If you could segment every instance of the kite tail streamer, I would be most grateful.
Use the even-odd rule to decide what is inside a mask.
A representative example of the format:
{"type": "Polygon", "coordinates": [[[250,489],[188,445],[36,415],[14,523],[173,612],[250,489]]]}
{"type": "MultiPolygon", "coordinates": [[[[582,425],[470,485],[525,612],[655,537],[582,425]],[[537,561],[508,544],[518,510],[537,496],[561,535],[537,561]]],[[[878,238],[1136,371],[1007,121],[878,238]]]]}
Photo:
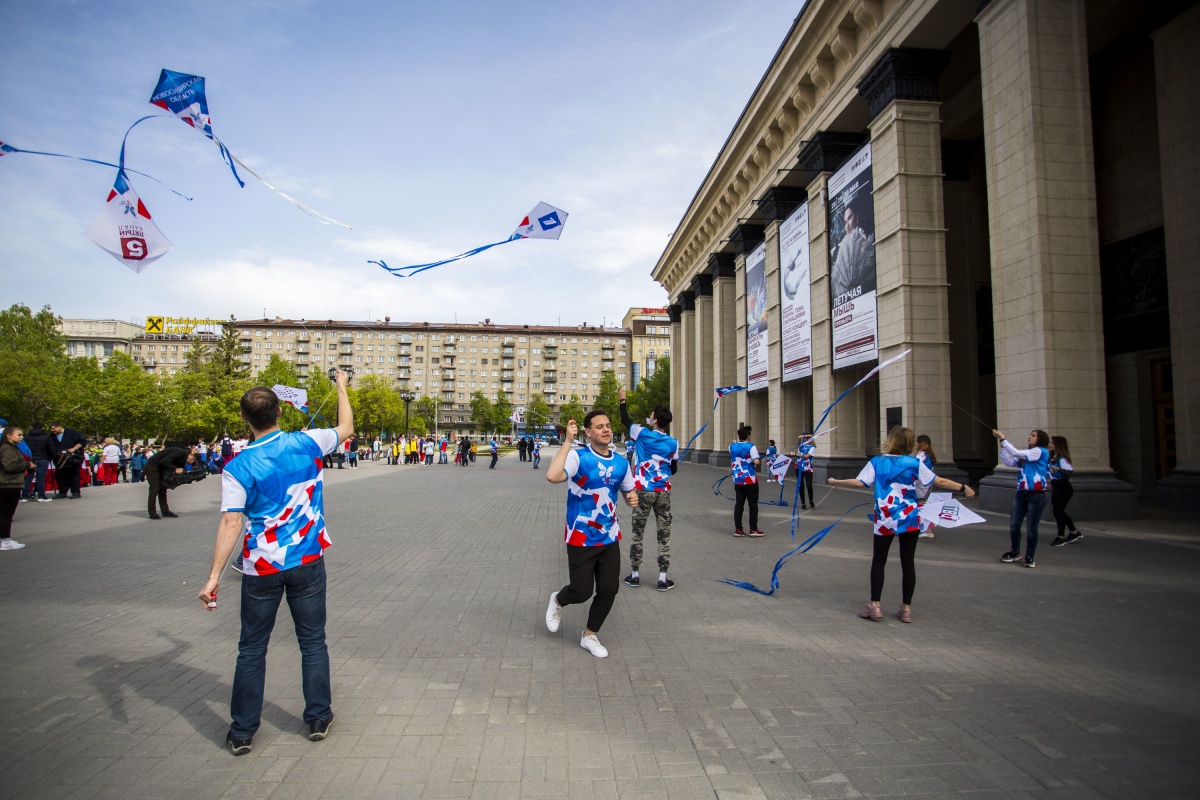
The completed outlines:
{"type": "Polygon", "coordinates": [[[815,434],[826,420],[830,413],[837,404],[849,394],[864,383],[869,379],[877,374],[885,367],[902,359],[911,352],[911,348],[894,357],[878,364],[851,387],[837,397],[824,411],[817,424],[813,430],[815,434]]]}
{"type": "Polygon", "coordinates": [[[852,512],[864,506],[873,504],[873,502],[859,504],[849,509],[837,520],[828,526],[818,531],[799,545],[783,555],[776,563],[771,574],[769,590],[764,590],[747,581],[737,581],[730,579],[718,579],[716,581],[767,596],[773,595],[780,585],[778,575],[783,566],[794,556],[808,551],[817,544],[834,528],[839,524],[852,512]]]}
{"type": "Polygon", "coordinates": [[[721,400],[722,396],[718,396],[717,400],[715,401],[709,416],[705,422],[701,427],[688,441],[680,456],[681,461],[685,459],[693,444],[704,432],[712,421],[717,407],[721,400]]]}
{"type": "Polygon", "coordinates": [[[375,264],[397,277],[410,277],[426,270],[458,261],[472,256],[497,246],[518,240],[519,236],[515,235],[507,239],[481,246],[452,257],[434,262],[393,268],[389,266],[382,260],[376,261],[370,260],[366,263],[375,264]]]}
{"type": "MultiPolygon", "coordinates": [[[[15,153],[49,156],[81,161],[113,168],[121,169],[121,165],[99,160],[42,151],[25,150],[0,142],[0,155],[15,153]]],[[[189,201],[194,199],[174,189],[160,180],[146,173],[128,168],[124,171],[148,178],[158,183],[177,195],[189,201]]]]}
{"type": "Polygon", "coordinates": [[[245,186],[234,168],[235,163],[269,189],[297,207],[303,212],[324,224],[335,224],[352,231],[351,226],[321,213],[300,201],[283,192],[268,182],[261,176],[229,152],[225,145],[214,137],[214,141],[218,144],[224,157],[231,168],[240,185],[245,186]]]}

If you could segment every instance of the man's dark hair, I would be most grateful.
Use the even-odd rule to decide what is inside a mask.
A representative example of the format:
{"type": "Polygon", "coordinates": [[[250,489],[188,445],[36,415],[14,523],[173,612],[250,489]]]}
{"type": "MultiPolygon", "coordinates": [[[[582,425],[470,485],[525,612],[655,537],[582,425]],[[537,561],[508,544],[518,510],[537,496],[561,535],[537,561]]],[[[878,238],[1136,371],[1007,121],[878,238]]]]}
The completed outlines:
{"type": "Polygon", "coordinates": [[[752,430],[752,426],[744,426],[738,429],[737,434],[740,441],[747,441],[751,434],[752,430]]]}
{"type": "Polygon", "coordinates": [[[594,409],[586,413],[584,420],[584,428],[589,430],[592,426],[592,421],[599,416],[608,416],[604,410],[600,409],[594,409]]]}
{"type": "Polygon", "coordinates": [[[278,396],[270,389],[261,386],[249,389],[243,396],[240,402],[240,409],[245,419],[254,429],[261,430],[272,428],[277,422],[280,408],[278,396]]]}
{"type": "Polygon", "coordinates": [[[659,405],[652,408],[652,413],[659,427],[664,428],[668,427],[672,421],[673,417],[672,412],[665,406],[659,405]]]}

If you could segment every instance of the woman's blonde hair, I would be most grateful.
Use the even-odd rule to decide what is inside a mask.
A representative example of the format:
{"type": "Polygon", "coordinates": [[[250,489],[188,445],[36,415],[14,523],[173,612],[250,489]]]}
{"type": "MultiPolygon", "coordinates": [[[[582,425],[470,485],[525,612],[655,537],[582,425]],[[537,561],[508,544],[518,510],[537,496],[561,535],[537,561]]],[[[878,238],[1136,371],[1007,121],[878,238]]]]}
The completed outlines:
{"type": "Polygon", "coordinates": [[[913,452],[915,445],[915,434],[911,429],[900,426],[895,426],[889,432],[887,438],[881,448],[881,453],[891,455],[909,455],[913,452]]]}
{"type": "Polygon", "coordinates": [[[104,440],[104,444],[107,445],[114,444],[118,444],[118,442],[115,438],[111,437],[106,437],[104,440]]]}

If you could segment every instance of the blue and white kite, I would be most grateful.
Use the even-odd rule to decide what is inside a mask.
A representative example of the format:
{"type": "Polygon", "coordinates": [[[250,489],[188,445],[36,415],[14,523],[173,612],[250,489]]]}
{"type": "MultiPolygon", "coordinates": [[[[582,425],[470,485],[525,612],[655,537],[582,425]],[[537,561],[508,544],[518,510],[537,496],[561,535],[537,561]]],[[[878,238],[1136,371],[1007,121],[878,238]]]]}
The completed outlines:
{"type": "Polygon", "coordinates": [[[715,415],[715,411],[722,398],[730,394],[741,391],[745,391],[745,387],[738,385],[729,386],[716,388],[717,398],[707,419],[697,432],[689,439],[680,456],[680,460],[685,459],[692,445],[699,436],[705,431],[715,415]]]}
{"type": "Polygon", "coordinates": [[[559,239],[569,213],[540,201],[531,212],[525,216],[512,234],[506,239],[477,247],[455,256],[435,262],[392,268],[383,260],[369,260],[368,263],[377,265],[397,277],[410,277],[423,271],[465,259],[497,246],[522,239],[559,239]]]}

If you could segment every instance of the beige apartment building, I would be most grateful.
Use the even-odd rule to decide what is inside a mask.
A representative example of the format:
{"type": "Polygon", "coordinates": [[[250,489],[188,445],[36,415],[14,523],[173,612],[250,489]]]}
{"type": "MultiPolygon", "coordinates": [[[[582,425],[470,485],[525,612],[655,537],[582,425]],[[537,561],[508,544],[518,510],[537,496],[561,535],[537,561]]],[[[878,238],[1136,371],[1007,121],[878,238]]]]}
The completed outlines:
{"type": "Polygon", "coordinates": [[[790,444],[837,397],[884,360],[912,351],[837,405],[818,449],[818,476],[853,477],[893,423],[930,435],[940,457],[937,472],[980,480],[983,507],[1006,511],[1015,487],[1014,473],[1000,466],[991,427],[1003,429],[1020,446],[1034,427],[1068,438],[1075,466],[1073,514],[1082,519],[1134,516],[1138,501],[1200,511],[1200,319],[1192,302],[1200,291],[1200,54],[1200,8],[1190,2],[1127,3],[1108,0],[812,0],[805,3],[689,205],[652,273],[670,295],[673,404],[678,431],[695,431],[710,412],[716,386],[738,383],[752,387],[725,400],[697,449],[697,459],[720,462],[739,422],[753,424],[756,440],[790,444]]]}
{"type": "Polygon", "coordinates": [[[111,319],[85,319],[63,318],[60,328],[67,340],[67,354],[74,357],[95,357],[102,369],[114,352],[123,352],[129,354],[131,340],[142,332],[142,328],[132,323],[111,319]]]}
{"type": "Polygon", "coordinates": [[[654,374],[658,358],[670,355],[670,318],[667,308],[636,307],[629,309],[622,321],[622,327],[630,330],[631,354],[629,387],[635,387],[644,379],[654,374]]]}
{"type": "Polygon", "coordinates": [[[470,396],[478,390],[494,401],[502,389],[518,410],[538,395],[554,410],[576,394],[585,408],[595,401],[602,372],[612,370],[623,386],[630,386],[630,330],[589,325],[569,326],[503,325],[486,320],[480,324],[416,323],[384,321],[316,321],[275,319],[236,321],[244,350],[243,359],[255,374],[263,369],[274,354],[295,365],[301,376],[335,367],[352,366],[356,379],[365,375],[383,375],[395,385],[439,400],[439,426],[448,432],[470,434],[475,427],[470,418],[470,396]]]}
{"type": "Polygon", "coordinates": [[[158,375],[168,375],[177,373],[185,367],[189,353],[198,339],[203,347],[211,348],[220,338],[218,334],[208,331],[196,331],[192,334],[156,334],[148,333],[143,329],[139,329],[139,333],[130,339],[129,349],[134,362],[142,366],[146,372],[158,375]]]}

